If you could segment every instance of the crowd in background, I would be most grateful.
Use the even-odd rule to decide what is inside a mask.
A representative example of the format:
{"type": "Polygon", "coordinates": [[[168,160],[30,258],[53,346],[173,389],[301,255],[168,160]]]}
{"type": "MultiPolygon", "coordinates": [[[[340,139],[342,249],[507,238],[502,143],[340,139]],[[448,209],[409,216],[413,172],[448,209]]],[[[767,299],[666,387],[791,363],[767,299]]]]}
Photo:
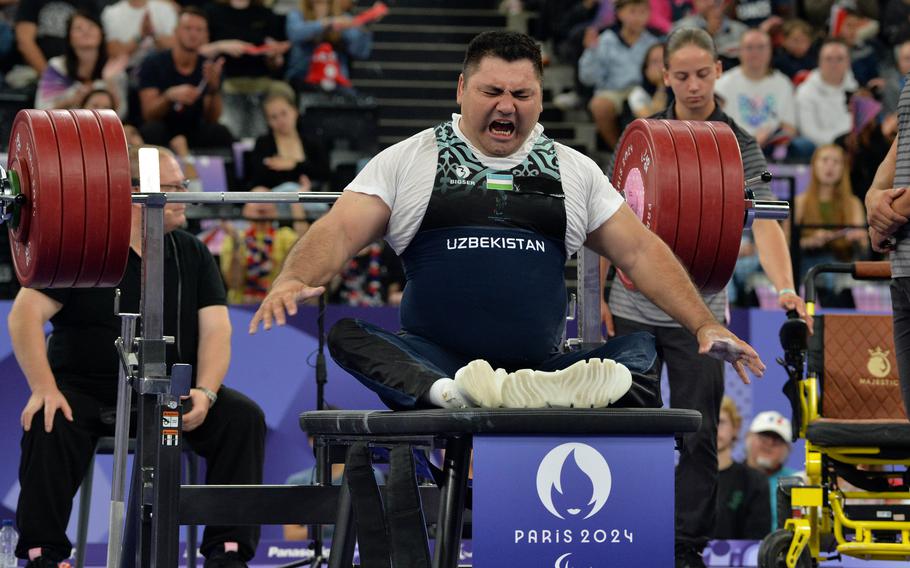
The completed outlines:
{"type": "MultiPolygon", "coordinates": [[[[769,161],[808,165],[810,184],[793,204],[803,273],[816,261],[868,259],[872,254],[865,234],[862,198],[897,131],[896,102],[910,65],[910,1],[892,0],[491,0],[490,5],[512,13],[533,12],[529,30],[541,42],[547,62],[575,68],[574,86],[552,96],[552,103],[573,120],[595,124],[599,151],[610,153],[627,123],[665,109],[673,95],[664,85],[663,37],[678,26],[706,28],[716,42],[726,71],[715,87],[722,108],[759,142],[769,161]]],[[[178,0],[0,0],[0,89],[33,90],[35,108],[109,108],[118,112],[132,141],[171,147],[192,171],[194,154],[232,155],[232,148],[240,139],[249,143],[242,158],[245,176],[228,189],[288,191],[332,190],[331,141],[310,135],[300,112],[300,95],[327,93],[355,98],[359,96],[350,78],[351,61],[370,57],[373,33],[353,15],[367,6],[354,6],[354,0],[178,0]]],[[[281,250],[282,228],[299,236],[325,208],[299,206],[271,211],[281,223],[244,220],[205,231],[216,253],[224,240],[233,256],[245,254],[241,268],[236,258],[223,266],[236,288],[233,297],[253,302],[277,266],[256,259],[281,250]]],[[[404,278],[396,258],[380,243],[351,266],[348,282],[337,282],[335,298],[375,305],[398,299],[404,278]]],[[[745,235],[730,299],[741,306],[756,305],[762,277],[750,239],[745,235]]],[[[822,282],[823,304],[851,305],[843,281],[822,282]]]]}

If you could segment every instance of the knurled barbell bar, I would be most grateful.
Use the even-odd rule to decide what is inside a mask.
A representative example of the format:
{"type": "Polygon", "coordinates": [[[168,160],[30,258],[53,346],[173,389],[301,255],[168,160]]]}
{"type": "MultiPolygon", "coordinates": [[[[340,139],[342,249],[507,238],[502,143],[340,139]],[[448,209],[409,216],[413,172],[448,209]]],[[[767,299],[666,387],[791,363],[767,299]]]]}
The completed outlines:
{"type": "MultiPolygon", "coordinates": [[[[153,198],[185,203],[333,202],[340,193],[287,193],[209,192],[156,194],[132,192],[127,146],[121,123],[113,111],[77,110],[20,110],[12,127],[7,171],[0,168],[0,220],[8,224],[16,275],[23,286],[38,288],[115,286],[124,274],[129,247],[132,203],[142,204],[153,198]]],[[[733,272],[742,232],[756,218],[787,218],[787,202],[764,202],[747,199],[739,148],[732,130],[724,123],[646,120],[638,119],[627,128],[619,145],[613,181],[640,219],[673,249],[700,288],[709,292],[723,289],[733,272]]]]}

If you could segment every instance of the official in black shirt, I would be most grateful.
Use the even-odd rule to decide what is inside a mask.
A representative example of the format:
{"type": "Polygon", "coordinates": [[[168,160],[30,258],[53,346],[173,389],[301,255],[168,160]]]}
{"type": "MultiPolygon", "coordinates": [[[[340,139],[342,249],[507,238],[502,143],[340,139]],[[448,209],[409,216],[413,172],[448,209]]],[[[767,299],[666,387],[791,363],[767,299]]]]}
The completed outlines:
{"type": "MultiPolygon", "coordinates": [[[[9,316],[9,330],[16,357],[33,391],[20,417],[24,431],[19,475],[21,488],[16,516],[20,534],[16,555],[30,560],[28,567],[49,567],[69,557],[72,545],[66,534],[73,499],[91,461],[98,437],[113,435],[113,425],[102,419],[116,406],[118,359],[113,343],[120,333],[120,320],[114,313],[114,288],[36,290],[23,288],[16,298],[9,316]],[[53,328],[46,343],[43,329],[48,320],[53,328]]],[[[166,354],[168,366],[179,362],[193,365],[194,375],[183,425],[185,442],[206,460],[206,484],[261,484],[264,458],[265,420],[260,406],[242,394],[222,385],[230,360],[231,327],[226,304],[226,295],[217,265],[205,245],[189,233],[176,229],[185,222],[185,204],[170,204],[165,207],[164,270],[164,334],[176,337],[166,354]]],[[[244,567],[254,553],[259,537],[259,527],[217,527],[207,527],[200,547],[207,567],[244,567]]],[[[133,206],[129,260],[121,284],[121,311],[139,313],[142,238],[140,206],[133,206]]],[[[182,191],[184,175],[172,153],[160,148],[160,170],[162,191],[182,191]]],[[[131,149],[132,177],[138,178],[137,148],[131,149]]]]}

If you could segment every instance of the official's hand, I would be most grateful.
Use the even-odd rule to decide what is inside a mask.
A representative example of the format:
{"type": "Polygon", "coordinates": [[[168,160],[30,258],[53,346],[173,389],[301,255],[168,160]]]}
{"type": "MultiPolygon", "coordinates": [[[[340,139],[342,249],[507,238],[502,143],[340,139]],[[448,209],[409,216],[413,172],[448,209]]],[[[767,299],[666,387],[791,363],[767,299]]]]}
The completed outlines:
{"type": "Polygon", "coordinates": [[[893,202],[906,191],[906,188],[895,188],[882,191],[870,191],[867,197],[867,214],[869,226],[873,228],[884,236],[887,237],[891,236],[899,227],[908,222],[908,218],[896,212],[893,208],[893,202]]]}
{"type": "Polygon", "coordinates": [[[874,251],[880,253],[888,253],[896,249],[896,243],[892,237],[883,235],[870,226],[868,230],[871,246],[874,251]]]}
{"type": "Polygon", "coordinates": [[[600,306],[601,321],[605,328],[608,337],[613,337],[615,334],[615,330],[613,318],[607,302],[606,302],[601,299],[600,306]]]}
{"type": "Polygon", "coordinates": [[[183,415],[182,429],[187,432],[192,431],[199,427],[204,422],[211,405],[211,401],[202,390],[192,388],[189,395],[182,399],[189,398],[192,400],[192,409],[183,415]]]}
{"type": "Polygon", "coordinates": [[[812,316],[807,313],[804,300],[794,292],[789,290],[778,295],[778,300],[780,307],[786,311],[792,310],[796,310],[800,318],[806,321],[810,335],[813,333],[813,321],[812,316]]]}
{"type": "Polygon", "coordinates": [[[65,418],[72,423],[73,419],[72,411],[64,395],[55,387],[45,391],[40,389],[33,392],[28,401],[21,414],[20,423],[25,431],[29,431],[31,427],[34,416],[38,411],[44,408],[44,419],[45,431],[49,433],[52,432],[54,416],[59,409],[65,418]]]}
{"type": "Polygon", "coordinates": [[[296,279],[288,278],[289,279],[278,280],[273,286],[253,317],[249,327],[249,334],[255,334],[258,330],[260,323],[266,331],[271,329],[274,324],[282,326],[286,324],[286,317],[296,315],[297,311],[297,303],[321,295],[325,290],[324,286],[312,287],[307,285],[296,279]]]}
{"type": "Polygon", "coordinates": [[[765,367],[759,356],[751,346],[740,339],[721,324],[714,323],[700,327],[696,335],[699,346],[699,353],[731,363],[743,382],[747,385],[751,382],[745,370],[747,367],[756,377],[762,377],[765,367]]]}

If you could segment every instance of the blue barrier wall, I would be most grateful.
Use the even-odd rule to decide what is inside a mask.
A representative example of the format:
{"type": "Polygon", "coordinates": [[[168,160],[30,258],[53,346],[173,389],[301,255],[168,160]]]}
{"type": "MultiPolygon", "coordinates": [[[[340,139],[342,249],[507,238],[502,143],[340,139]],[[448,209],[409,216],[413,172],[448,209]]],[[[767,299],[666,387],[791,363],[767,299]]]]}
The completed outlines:
{"type": "MultiPolygon", "coordinates": [[[[316,308],[304,307],[288,326],[250,337],[246,331],[252,312],[249,308],[231,307],[231,317],[234,328],[232,363],[225,383],[244,392],[259,403],[265,411],[268,427],[265,473],[265,483],[283,483],[291,473],[312,465],[313,457],[298,423],[299,412],[316,409],[315,358],[317,347],[316,308]]],[[[789,416],[789,405],[780,390],[785,378],[783,370],[772,361],[782,353],[777,340],[777,331],[784,318],[782,311],[734,310],[731,326],[740,337],[751,341],[769,367],[766,376],[747,387],[729,367],[726,380],[727,391],[737,402],[744,417],[744,429],[757,411],[776,409],[789,416]]],[[[0,500],[0,518],[13,518],[18,494],[18,472],[20,432],[19,417],[29,393],[28,386],[14,358],[5,322],[11,302],[0,302],[0,379],[4,396],[0,398],[0,500]]],[[[328,365],[327,402],[343,408],[383,408],[378,398],[341,370],[327,357],[328,365]]],[[[111,467],[110,456],[100,456],[96,464],[89,542],[102,542],[106,540],[111,467]]],[[[342,317],[358,317],[390,329],[398,327],[397,308],[369,308],[363,309],[329,306],[326,313],[327,328],[342,317]]],[[[798,444],[791,455],[791,466],[802,470],[802,450],[798,444]]],[[[264,527],[263,538],[280,538],[280,527],[264,527]]],[[[75,522],[70,523],[70,534],[75,535],[75,522]]],[[[737,459],[743,459],[741,446],[736,453],[737,459]]]]}

